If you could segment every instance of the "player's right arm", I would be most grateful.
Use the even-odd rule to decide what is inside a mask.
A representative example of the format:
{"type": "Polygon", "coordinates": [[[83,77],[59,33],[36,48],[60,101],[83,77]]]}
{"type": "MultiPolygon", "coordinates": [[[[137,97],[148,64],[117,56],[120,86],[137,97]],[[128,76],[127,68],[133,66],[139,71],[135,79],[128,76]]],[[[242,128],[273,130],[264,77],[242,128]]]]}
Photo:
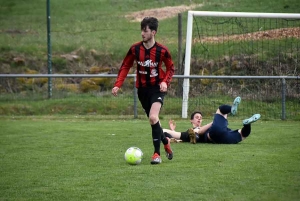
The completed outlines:
{"type": "Polygon", "coordinates": [[[116,96],[117,96],[117,95],[119,88],[120,87],[113,87],[112,92],[113,95],[116,96]]]}
{"type": "Polygon", "coordinates": [[[117,96],[117,93],[120,88],[122,85],[130,69],[133,65],[135,58],[134,51],[133,53],[133,48],[131,47],[128,52],[122,63],[122,64],[119,70],[117,79],[112,90],[112,94],[115,96],[117,96]]]}

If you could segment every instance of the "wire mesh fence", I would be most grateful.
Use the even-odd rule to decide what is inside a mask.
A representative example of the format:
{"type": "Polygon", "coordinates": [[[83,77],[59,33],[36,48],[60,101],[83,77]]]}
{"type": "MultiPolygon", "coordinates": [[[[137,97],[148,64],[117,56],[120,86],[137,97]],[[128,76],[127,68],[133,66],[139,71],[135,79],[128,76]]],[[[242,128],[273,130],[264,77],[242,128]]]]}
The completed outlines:
{"type": "MultiPolygon", "coordinates": [[[[134,118],[146,117],[136,95],[136,90],[134,87],[134,77],[133,75],[126,80],[118,97],[111,96],[111,89],[116,76],[115,74],[105,77],[94,75],[93,77],[81,75],[68,75],[57,77],[53,74],[52,98],[48,97],[47,75],[29,77],[25,77],[21,75],[17,77],[5,77],[2,73],[0,87],[1,91],[0,98],[0,113],[3,115],[28,115],[41,114],[45,115],[52,114],[85,114],[108,115],[128,115],[134,118]],[[101,79],[106,79],[106,85],[102,85],[89,79],[101,79]],[[86,82],[90,83],[88,90],[84,89],[86,82]]],[[[220,105],[225,104],[231,104],[233,100],[236,96],[242,96],[242,103],[239,109],[238,118],[245,118],[255,113],[260,113],[264,119],[279,119],[300,120],[300,77],[245,77],[224,77],[208,76],[204,77],[198,76],[194,77],[190,77],[190,90],[188,102],[188,115],[195,111],[201,111],[205,117],[211,117],[220,105]]],[[[161,112],[161,116],[166,116],[174,118],[181,118],[182,114],[182,87],[181,82],[185,76],[175,76],[166,96],[164,102],[161,112]]]]}

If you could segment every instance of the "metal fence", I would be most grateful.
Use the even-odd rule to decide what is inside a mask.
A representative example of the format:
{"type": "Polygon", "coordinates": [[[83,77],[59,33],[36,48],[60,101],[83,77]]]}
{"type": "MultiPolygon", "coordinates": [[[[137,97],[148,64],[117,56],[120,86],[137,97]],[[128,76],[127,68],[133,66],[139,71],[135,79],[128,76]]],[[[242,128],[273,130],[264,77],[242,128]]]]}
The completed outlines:
{"type": "MultiPolygon", "coordinates": [[[[191,76],[175,75],[170,88],[164,102],[161,115],[173,118],[182,118],[183,109],[185,104],[188,106],[187,113],[190,114],[196,110],[201,110],[205,117],[211,117],[212,115],[221,104],[231,104],[232,100],[237,96],[242,96],[242,103],[239,109],[239,118],[245,118],[250,116],[255,113],[261,113],[264,119],[300,120],[300,76],[191,76]],[[187,103],[184,104],[182,82],[184,78],[190,78],[190,83],[189,98],[187,103]]],[[[34,101],[38,104],[44,104],[48,101],[53,100],[66,99],[70,97],[83,103],[88,101],[88,99],[94,99],[98,102],[85,112],[87,113],[109,115],[110,107],[118,107],[117,113],[112,115],[128,115],[136,118],[141,117],[145,117],[144,113],[138,101],[134,84],[135,75],[129,74],[123,86],[118,98],[113,97],[110,92],[117,74],[54,74],[50,75],[46,74],[0,74],[0,88],[1,92],[0,99],[0,105],[2,108],[7,104],[19,103],[23,101],[27,102],[34,101]],[[83,80],[91,78],[108,78],[107,86],[99,86],[89,91],[78,91],[83,80]],[[24,79],[52,79],[53,86],[42,85],[31,80],[30,84],[36,87],[18,88],[11,87],[22,81],[21,85],[24,85],[24,79]],[[75,89],[68,88],[70,81],[75,89]],[[49,91],[54,94],[49,98],[49,91]]]]}

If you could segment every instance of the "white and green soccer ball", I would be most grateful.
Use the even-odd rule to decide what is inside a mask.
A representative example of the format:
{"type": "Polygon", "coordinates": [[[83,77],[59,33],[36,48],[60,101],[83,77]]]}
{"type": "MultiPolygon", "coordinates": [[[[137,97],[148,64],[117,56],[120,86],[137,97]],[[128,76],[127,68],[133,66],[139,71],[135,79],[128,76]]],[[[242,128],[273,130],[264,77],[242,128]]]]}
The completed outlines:
{"type": "Polygon", "coordinates": [[[131,165],[137,165],[141,163],[143,155],[143,152],[137,147],[131,147],[127,149],[124,156],[126,162],[131,165]]]}

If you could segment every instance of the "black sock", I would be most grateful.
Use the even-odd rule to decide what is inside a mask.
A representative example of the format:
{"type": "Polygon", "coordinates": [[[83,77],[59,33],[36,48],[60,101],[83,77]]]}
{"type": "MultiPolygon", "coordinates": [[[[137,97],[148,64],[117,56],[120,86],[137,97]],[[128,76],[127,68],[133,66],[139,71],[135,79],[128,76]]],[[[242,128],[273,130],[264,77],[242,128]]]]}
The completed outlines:
{"type": "Polygon", "coordinates": [[[231,106],[229,105],[223,105],[219,106],[219,109],[222,114],[227,114],[231,113],[231,106]]]}
{"type": "Polygon", "coordinates": [[[156,124],[152,125],[151,124],[152,130],[152,136],[154,148],[154,153],[156,153],[160,155],[160,145],[161,139],[162,129],[161,129],[159,121],[156,124]]]}
{"type": "Polygon", "coordinates": [[[243,137],[248,137],[250,135],[251,131],[251,124],[247,124],[249,125],[244,125],[241,131],[243,137]]]}
{"type": "Polygon", "coordinates": [[[162,133],[161,134],[161,140],[164,145],[168,144],[168,141],[166,137],[171,138],[173,137],[168,133],[164,132],[163,131],[161,128],[162,133]]]}
{"type": "Polygon", "coordinates": [[[166,132],[162,133],[166,136],[164,137],[172,138],[172,135],[166,132]]]}

